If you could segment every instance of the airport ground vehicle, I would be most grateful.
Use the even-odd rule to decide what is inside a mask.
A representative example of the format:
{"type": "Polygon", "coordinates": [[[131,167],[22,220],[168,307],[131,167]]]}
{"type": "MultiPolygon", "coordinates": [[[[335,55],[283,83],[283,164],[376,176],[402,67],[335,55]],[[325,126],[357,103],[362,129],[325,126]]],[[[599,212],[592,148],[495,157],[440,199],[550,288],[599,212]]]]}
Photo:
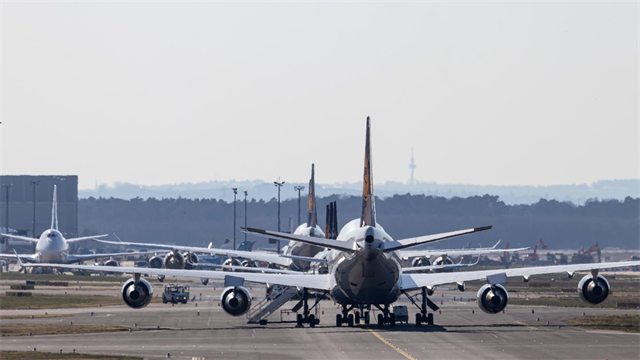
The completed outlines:
{"type": "Polygon", "coordinates": [[[180,285],[170,284],[166,284],[164,287],[164,291],[162,296],[163,300],[163,305],[169,302],[173,304],[179,303],[186,304],[189,299],[189,287],[180,285]]]}
{"type": "Polygon", "coordinates": [[[397,305],[392,307],[392,312],[395,316],[396,323],[397,322],[401,322],[408,323],[409,319],[407,306],[401,305],[397,305]]]}

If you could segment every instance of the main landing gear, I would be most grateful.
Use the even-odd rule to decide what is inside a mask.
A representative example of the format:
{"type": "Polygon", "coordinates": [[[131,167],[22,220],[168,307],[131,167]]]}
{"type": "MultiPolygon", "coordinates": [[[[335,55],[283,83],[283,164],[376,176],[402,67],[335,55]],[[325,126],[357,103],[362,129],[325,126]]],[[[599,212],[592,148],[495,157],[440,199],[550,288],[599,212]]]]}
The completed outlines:
{"type": "Polygon", "coordinates": [[[418,305],[415,300],[419,295],[412,296],[408,295],[405,291],[405,296],[421,311],[416,314],[415,318],[416,322],[416,326],[421,326],[422,324],[433,325],[434,323],[433,317],[433,313],[427,313],[427,306],[434,312],[440,308],[427,297],[427,290],[424,286],[421,291],[421,305],[418,305]]]}
{"type": "Polygon", "coordinates": [[[296,319],[296,327],[303,327],[303,324],[309,324],[310,327],[315,327],[315,325],[319,324],[320,320],[315,318],[317,317],[313,314],[310,314],[311,310],[317,306],[322,296],[316,296],[316,300],[313,306],[309,309],[308,302],[308,291],[305,287],[302,291],[302,298],[301,302],[296,305],[293,310],[298,311],[301,305],[303,308],[303,314],[297,314],[296,319]]]}
{"type": "Polygon", "coordinates": [[[340,327],[344,324],[352,328],[355,325],[359,325],[362,321],[365,325],[369,325],[370,321],[370,305],[360,305],[359,310],[356,310],[353,315],[348,313],[355,308],[355,305],[347,306],[349,305],[342,305],[342,313],[336,315],[336,326],[340,327]]]}
{"type": "Polygon", "coordinates": [[[379,327],[383,327],[386,324],[390,325],[391,327],[395,327],[396,323],[396,318],[395,314],[390,312],[389,308],[389,304],[384,304],[384,308],[378,305],[374,305],[375,307],[379,309],[382,313],[378,314],[377,318],[377,322],[379,327]]]}

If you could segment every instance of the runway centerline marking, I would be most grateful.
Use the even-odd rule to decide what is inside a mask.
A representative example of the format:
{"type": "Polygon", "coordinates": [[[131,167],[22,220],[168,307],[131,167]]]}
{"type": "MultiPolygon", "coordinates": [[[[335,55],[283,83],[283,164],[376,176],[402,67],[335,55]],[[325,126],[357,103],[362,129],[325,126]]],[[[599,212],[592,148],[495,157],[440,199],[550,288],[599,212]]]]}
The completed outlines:
{"type": "Polygon", "coordinates": [[[416,359],[391,343],[385,339],[375,331],[369,328],[367,328],[368,331],[376,337],[382,342],[409,360],[416,360],[416,359]]]}
{"type": "Polygon", "coordinates": [[[515,323],[518,323],[516,324],[522,325],[532,330],[539,330],[536,327],[530,326],[527,324],[521,321],[516,320],[515,323]]]}

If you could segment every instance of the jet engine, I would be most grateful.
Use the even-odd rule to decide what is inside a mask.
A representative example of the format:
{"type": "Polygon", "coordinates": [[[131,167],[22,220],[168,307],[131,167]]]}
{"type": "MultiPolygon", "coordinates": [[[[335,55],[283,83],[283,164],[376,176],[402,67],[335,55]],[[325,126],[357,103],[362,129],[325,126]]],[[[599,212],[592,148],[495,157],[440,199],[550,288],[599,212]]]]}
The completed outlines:
{"type": "Polygon", "coordinates": [[[242,266],[245,267],[257,267],[256,263],[253,261],[248,260],[244,260],[243,262],[242,260],[242,266]]]}
{"type": "Polygon", "coordinates": [[[199,260],[199,259],[196,253],[186,252],[182,254],[185,260],[185,266],[184,268],[188,270],[193,269],[196,267],[199,260]]]}
{"type": "Polygon", "coordinates": [[[433,265],[450,265],[454,263],[452,259],[448,256],[444,255],[440,257],[439,257],[434,261],[433,265]]]}
{"type": "Polygon", "coordinates": [[[133,278],[126,281],[122,288],[122,296],[125,304],[132,308],[137,309],[142,308],[146,306],[151,302],[153,293],[153,289],[150,283],[143,279],[139,279],[137,285],[133,278]]]}
{"type": "Polygon", "coordinates": [[[162,258],[158,256],[155,256],[149,259],[149,267],[152,268],[158,268],[156,269],[162,268],[163,264],[163,260],[162,258]]]}
{"type": "Polygon", "coordinates": [[[480,288],[477,294],[478,302],[480,309],[487,313],[495,314],[501,311],[506,308],[508,300],[508,294],[505,288],[501,285],[497,284],[497,285],[486,284],[480,288]]]}
{"type": "Polygon", "coordinates": [[[183,255],[176,251],[175,252],[171,252],[166,255],[164,259],[164,266],[166,269],[170,269],[177,270],[184,269],[186,261],[183,255]]]}
{"type": "Polygon", "coordinates": [[[235,316],[240,316],[244,314],[249,310],[251,306],[251,302],[252,298],[249,292],[246,288],[240,286],[238,287],[229,287],[224,290],[221,295],[221,305],[224,311],[230,315],[235,316]]]}
{"type": "Polygon", "coordinates": [[[412,267],[416,267],[427,266],[431,265],[430,259],[427,257],[416,257],[412,262],[412,267]]]}
{"type": "Polygon", "coordinates": [[[237,266],[239,267],[244,265],[237,259],[233,258],[228,258],[230,259],[225,260],[223,264],[223,265],[228,266],[237,266]]]}
{"type": "Polygon", "coordinates": [[[119,265],[119,263],[115,260],[112,259],[107,261],[104,264],[104,266],[118,267],[119,265]]]}
{"type": "Polygon", "coordinates": [[[201,278],[201,282],[204,286],[208,285],[209,281],[209,278],[201,278]]]}
{"type": "Polygon", "coordinates": [[[610,292],[610,286],[606,278],[601,275],[598,275],[595,282],[592,275],[585,275],[581,280],[578,285],[578,291],[581,298],[586,302],[593,304],[598,304],[605,300],[608,296],[610,292]]]}

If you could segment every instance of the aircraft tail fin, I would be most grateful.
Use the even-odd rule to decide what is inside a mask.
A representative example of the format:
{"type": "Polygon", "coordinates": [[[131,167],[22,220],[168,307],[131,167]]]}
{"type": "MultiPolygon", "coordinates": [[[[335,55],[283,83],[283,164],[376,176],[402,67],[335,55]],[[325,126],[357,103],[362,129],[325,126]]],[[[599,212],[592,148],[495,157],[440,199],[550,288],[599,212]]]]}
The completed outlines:
{"type": "Polygon", "coordinates": [[[371,151],[371,139],[370,137],[371,133],[370,118],[367,116],[366,131],[365,150],[364,167],[363,188],[362,199],[363,197],[362,212],[360,226],[369,226],[376,227],[375,200],[373,186],[372,164],[371,151]]]}
{"type": "Polygon", "coordinates": [[[58,230],[58,226],[57,205],[57,187],[58,186],[54,185],[53,199],[52,206],[52,212],[51,229],[58,230]]]}
{"type": "Polygon", "coordinates": [[[317,224],[316,197],[315,199],[315,177],[314,164],[312,164],[311,173],[311,178],[309,182],[308,203],[308,214],[307,227],[315,227],[317,224]]]}

